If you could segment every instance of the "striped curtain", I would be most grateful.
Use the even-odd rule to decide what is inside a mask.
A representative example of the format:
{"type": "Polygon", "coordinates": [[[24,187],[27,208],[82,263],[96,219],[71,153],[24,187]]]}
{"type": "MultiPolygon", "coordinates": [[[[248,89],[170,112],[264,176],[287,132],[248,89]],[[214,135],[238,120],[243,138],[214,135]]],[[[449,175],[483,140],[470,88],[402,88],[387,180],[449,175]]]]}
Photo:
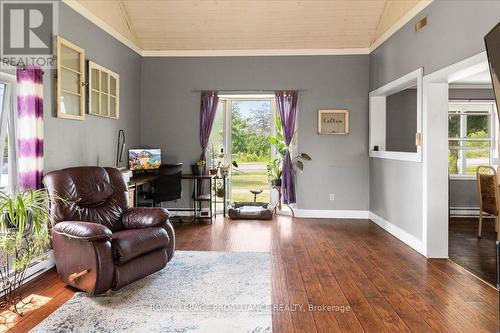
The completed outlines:
{"type": "Polygon", "coordinates": [[[18,112],[18,134],[17,132],[19,152],[18,154],[19,180],[19,190],[41,188],[41,182],[43,167],[43,73],[41,68],[29,66],[25,69],[17,69],[17,76],[18,112]]]}

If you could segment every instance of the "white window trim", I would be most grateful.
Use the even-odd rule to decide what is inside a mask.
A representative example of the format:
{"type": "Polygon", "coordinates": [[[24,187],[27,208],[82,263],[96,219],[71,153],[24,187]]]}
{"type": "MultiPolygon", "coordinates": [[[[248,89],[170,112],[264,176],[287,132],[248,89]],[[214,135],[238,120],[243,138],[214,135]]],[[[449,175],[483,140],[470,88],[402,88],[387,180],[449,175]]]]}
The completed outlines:
{"type": "Polygon", "coordinates": [[[386,121],[386,97],[406,89],[413,87],[416,82],[417,92],[417,124],[416,133],[422,134],[422,104],[423,68],[419,68],[369,93],[369,156],[373,158],[378,158],[418,162],[422,161],[422,145],[417,145],[417,152],[403,152],[385,151],[386,121]],[[379,150],[374,152],[373,148],[375,145],[379,146],[379,150]]]}
{"type": "MultiPolygon", "coordinates": [[[[500,152],[498,147],[496,134],[499,128],[499,123],[498,118],[496,115],[496,105],[494,100],[455,99],[449,101],[448,105],[480,104],[491,105],[492,107],[488,114],[490,118],[490,133],[489,140],[491,141],[490,158],[489,165],[498,164],[494,161],[498,161],[499,156],[500,152]]],[[[466,180],[475,181],[477,178],[475,174],[457,173],[459,174],[449,174],[449,180],[466,180]]],[[[466,122],[464,127],[461,116],[460,125],[461,136],[467,134],[462,131],[466,131],[466,122]]],[[[456,140],[460,138],[450,138],[448,135],[448,142],[451,140],[456,140]]],[[[466,163],[466,159],[462,158],[464,164],[466,163]]],[[[461,152],[465,152],[462,149],[461,152]]],[[[450,115],[450,112],[447,113],[450,115]]]]}
{"type": "MultiPolygon", "coordinates": [[[[236,100],[255,101],[267,100],[271,102],[271,135],[275,136],[277,110],[276,109],[276,102],[274,94],[258,94],[254,93],[244,94],[238,93],[240,94],[223,94],[219,95],[219,102],[224,102],[224,115],[225,119],[224,126],[224,150],[226,159],[225,164],[228,165],[231,163],[232,150],[231,131],[232,125],[231,102],[236,100]]],[[[277,202],[278,198],[277,193],[274,192],[269,184],[270,194],[270,202],[273,203],[277,202]]],[[[227,190],[229,194],[228,199],[231,200],[231,195],[232,191],[231,186],[231,182],[228,182],[227,190]]],[[[275,156],[276,150],[271,144],[271,158],[275,156]]],[[[298,121],[296,123],[298,126],[298,121]]]]}
{"type": "MultiPolygon", "coordinates": [[[[3,105],[0,105],[1,108],[0,113],[7,112],[3,115],[0,114],[0,151],[3,156],[3,152],[5,140],[5,136],[8,131],[9,137],[9,178],[7,188],[0,188],[2,190],[7,190],[7,192],[12,193],[17,189],[17,151],[16,147],[17,143],[17,138],[16,134],[17,128],[17,103],[16,76],[11,74],[0,71],[0,82],[5,85],[3,101],[3,105]]],[[[2,167],[3,161],[3,157],[0,157],[0,168],[2,167]]]]}

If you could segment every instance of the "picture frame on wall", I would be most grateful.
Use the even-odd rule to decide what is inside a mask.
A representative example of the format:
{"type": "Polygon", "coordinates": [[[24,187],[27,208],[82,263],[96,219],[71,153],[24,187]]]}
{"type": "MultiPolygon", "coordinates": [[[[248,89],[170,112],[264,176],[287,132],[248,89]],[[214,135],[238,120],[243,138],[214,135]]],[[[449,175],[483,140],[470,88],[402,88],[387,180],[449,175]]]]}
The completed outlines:
{"type": "Polygon", "coordinates": [[[347,135],[349,132],[349,110],[318,110],[318,135],[347,135]]]}

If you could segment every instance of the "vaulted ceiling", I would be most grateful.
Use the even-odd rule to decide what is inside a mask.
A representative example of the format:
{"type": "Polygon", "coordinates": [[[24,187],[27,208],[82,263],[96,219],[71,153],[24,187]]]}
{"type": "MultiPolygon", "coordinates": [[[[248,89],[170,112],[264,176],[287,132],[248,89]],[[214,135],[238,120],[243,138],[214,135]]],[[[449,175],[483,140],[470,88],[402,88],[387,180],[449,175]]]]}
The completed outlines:
{"type": "Polygon", "coordinates": [[[235,50],[350,49],[368,48],[393,29],[402,20],[430,0],[65,0],[74,8],[96,17],[133,45],[144,51],[235,50]]]}

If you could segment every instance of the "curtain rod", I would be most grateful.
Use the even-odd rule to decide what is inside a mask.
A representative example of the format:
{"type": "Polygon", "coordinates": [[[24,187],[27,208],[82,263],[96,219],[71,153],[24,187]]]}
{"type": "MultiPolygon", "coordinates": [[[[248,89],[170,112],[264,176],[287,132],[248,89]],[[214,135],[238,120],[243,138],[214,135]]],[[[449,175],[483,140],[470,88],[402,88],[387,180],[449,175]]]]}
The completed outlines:
{"type": "Polygon", "coordinates": [[[223,89],[219,90],[215,89],[194,89],[196,90],[192,90],[192,92],[215,91],[219,93],[225,93],[229,92],[234,93],[273,93],[276,91],[296,91],[303,92],[308,90],[302,89],[287,89],[267,90],[239,90],[223,89]]]}

